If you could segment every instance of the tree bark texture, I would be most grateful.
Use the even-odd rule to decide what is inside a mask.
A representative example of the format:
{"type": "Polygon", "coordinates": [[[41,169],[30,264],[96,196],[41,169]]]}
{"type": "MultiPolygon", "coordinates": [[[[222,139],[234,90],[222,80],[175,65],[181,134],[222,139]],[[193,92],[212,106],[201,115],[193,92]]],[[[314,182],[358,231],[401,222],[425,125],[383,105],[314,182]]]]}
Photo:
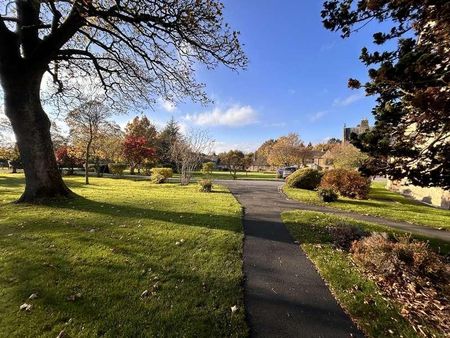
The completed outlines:
{"type": "Polygon", "coordinates": [[[26,182],[25,191],[17,202],[39,202],[49,198],[71,195],[71,192],[64,183],[57,165],[50,133],[51,122],[41,106],[40,89],[43,71],[26,72],[22,71],[2,77],[2,85],[4,92],[5,112],[11,123],[14,132],[24,168],[26,182]]]}

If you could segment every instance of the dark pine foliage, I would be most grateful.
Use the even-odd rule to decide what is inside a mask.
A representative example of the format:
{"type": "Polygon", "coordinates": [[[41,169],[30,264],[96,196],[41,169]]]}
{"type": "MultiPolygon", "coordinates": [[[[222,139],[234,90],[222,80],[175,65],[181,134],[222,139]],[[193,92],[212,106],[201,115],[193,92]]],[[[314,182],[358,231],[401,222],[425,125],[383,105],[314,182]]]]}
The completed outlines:
{"type": "Polygon", "coordinates": [[[376,96],[376,106],[372,109],[376,121],[375,128],[353,139],[353,143],[362,150],[369,153],[373,158],[367,162],[363,169],[368,174],[386,173],[392,179],[406,178],[412,183],[421,186],[438,186],[450,189],[450,5],[450,1],[440,0],[330,0],[325,2],[322,14],[324,26],[329,30],[341,32],[344,39],[371,22],[380,22],[380,31],[373,35],[375,45],[379,45],[379,51],[369,51],[366,47],[362,49],[360,59],[369,69],[370,80],[364,84],[354,79],[349,79],[349,87],[354,88],[364,87],[367,94],[376,96]]]}

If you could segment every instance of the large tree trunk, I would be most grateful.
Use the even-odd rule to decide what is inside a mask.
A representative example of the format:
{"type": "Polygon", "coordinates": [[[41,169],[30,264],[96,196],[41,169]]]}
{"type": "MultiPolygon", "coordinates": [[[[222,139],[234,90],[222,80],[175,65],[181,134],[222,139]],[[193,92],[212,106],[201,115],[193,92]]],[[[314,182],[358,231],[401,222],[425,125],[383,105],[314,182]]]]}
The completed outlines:
{"type": "Polygon", "coordinates": [[[2,77],[2,85],[4,92],[5,112],[11,123],[15,134],[24,169],[26,181],[25,191],[17,202],[25,202],[38,203],[50,198],[72,195],[63,181],[55,157],[50,132],[51,122],[41,106],[40,95],[40,87],[43,71],[32,73],[23,71],[6,77],[2,77]]]}

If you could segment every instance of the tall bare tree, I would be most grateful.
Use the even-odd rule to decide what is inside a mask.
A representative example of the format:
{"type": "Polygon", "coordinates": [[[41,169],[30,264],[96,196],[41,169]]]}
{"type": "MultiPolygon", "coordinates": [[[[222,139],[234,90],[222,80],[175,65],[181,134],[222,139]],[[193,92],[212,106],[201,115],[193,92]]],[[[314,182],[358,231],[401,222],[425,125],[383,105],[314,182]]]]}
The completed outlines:
{"type": "Polygon", "coordinates": [[[85,183],[89,185],[89,162],[92,144],[99,136],[102,131],[105,132],[112,126],[108,119],[112,114],[103,104],[97,101],[88,101],[75,110],[73,110],[67,115],[66,122],[70,128],[71,137],[82,141],[85,149],[84,153],[85,157],[85,183]]]}
{"type": "Polygon", "coordinates": [[[172,143],[170,152],[172,160],[177,165],[177,170],[181,175],[181,184],[186,185],[190,183],[193,171],[199,167],[205,154],[209,155],[212,151],[214,141],[205,130],[195,130],[190,132],[187,136],[181,136],[172,143]]]}
{"type": "Polygon", "coordinates": [[[14,131],[23,161],[26,178],[26,189],[19,201],[31,202],[49,197],[68,195],[69,191],[62,180],[57,167],[50,135],[50,121],[41,104],[41,83],[45,73],[51,74],[57,92],[63,92],[74,78],[96,76],[110,101],[139,103],[143,99],[152,102],[161,97],[166,100],[174,101],[187,96],[200,101],[206,100],[202,85],[194,80],[194,63],[199,62],[210,68],[223,64],[233,69],[245,67],[247,62],[238,40],[238,33],[231,30],[222,20],[223,4],[218,0],[13,0],[0,2],[0,79],[4,94],[5,109],[14,131]]]}

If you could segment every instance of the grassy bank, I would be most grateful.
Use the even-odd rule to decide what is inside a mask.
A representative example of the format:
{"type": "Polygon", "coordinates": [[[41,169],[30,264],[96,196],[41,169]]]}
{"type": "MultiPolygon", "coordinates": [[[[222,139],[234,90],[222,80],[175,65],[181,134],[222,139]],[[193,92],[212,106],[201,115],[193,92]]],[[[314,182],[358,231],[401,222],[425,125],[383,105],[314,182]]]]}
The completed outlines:
{"type": "Polygon", "coordinates": [[[371,188],[368,200],[358,200],[340,197],[338,201],[331,203],[325,203],[320,200],[316,192],[314,191],[284,187],[284,192],[291,198],[302,202],[319,205],[326,205],[326,206],[359,213],[382,217],[393,220],[406,222],[436,228],[441,228],[446,230],[450,230],[450,210],[444,210],[428,206],[407,198],[397,193],[387,190],[382,182],[373,182],[371,188]]]}
{"type": "MultiPolygon", "coordinates": [[[[400,315],[401,306],[393,301],[383,297],[377,285],[355,266],[348,253],[334,248],[329,233],[326,228],[332,226],[349,225],[372,231],[385,231],[385,228],[375,224],[360,222],[347,218],[309,211],[293,211],[283,213],[282,218],[292,235],[301,243],[301,247],[316,266],[320,273],[327,283],[338,301],[346,311],[364,332],[370,337],[419,337],[407,320],[400,315]]],[[[444,250],[448,252],[449,248],[447,244],[444,250]]],[[[437,249],[438,243],[434,243],[434,248],[437,249]]],[[[433,328],[428,329],[433,333],[433,328]]]]}
{"type": "Polygon", "coordinates": [[[244,319],[242,288],[242,231],[240,206],[226,189],[217,186],[213,194],[198,193],[197,186],[153,185],[146,181],[138,182],[127,180],[93,178],[90,186],[83,185],[81,177],[66,178],[66,182],[80,197],[70,200],[39,206],[15,205],[10,203],[19,196],[23,188],[23,175],[0,175],[0,337],[55,337],[63,330],[71,337],[175,337],[246,336],[247,330],[244,319]],[[33,306],[30,311],[18,309],[24,302],[33,306]],[[32,294],[38,295],[34,300],[27,299],[32,294]],[[232,313],[231,308],[236,305],[238,310],[232,313]]]}

